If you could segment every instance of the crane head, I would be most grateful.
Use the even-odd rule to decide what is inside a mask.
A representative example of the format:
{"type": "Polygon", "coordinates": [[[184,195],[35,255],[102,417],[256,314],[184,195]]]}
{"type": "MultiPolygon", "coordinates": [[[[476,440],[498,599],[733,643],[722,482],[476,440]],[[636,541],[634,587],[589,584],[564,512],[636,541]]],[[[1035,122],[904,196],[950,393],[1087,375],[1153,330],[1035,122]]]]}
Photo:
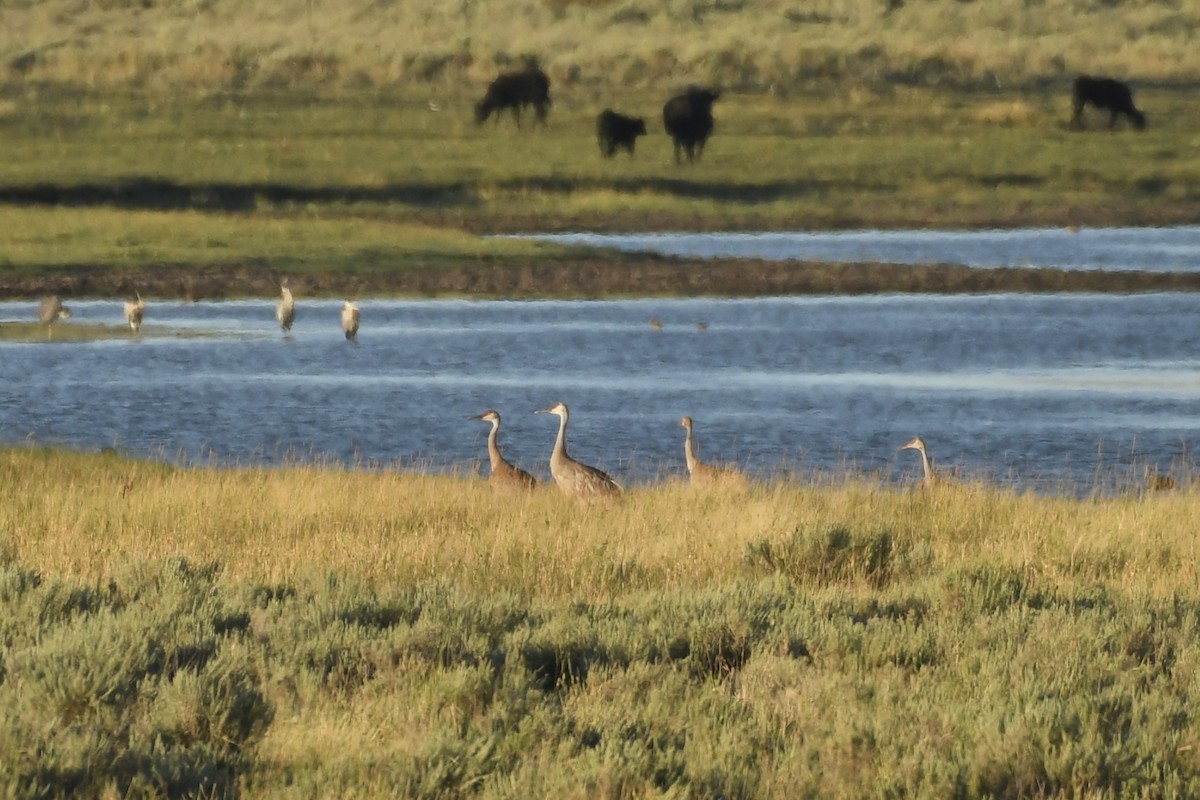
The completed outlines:
{"type": "Polygon", "coordinates": [[[550,407],[543,409],[536,410],[534,413],[541,413],[554,414],[564,418],[568,413],[567,407],[563,402],[558,402],[550,407]]]}
{"type": "Polygon", "coordinates": [[[693,425],[693,419],[689,416],[684,416],[680,422],[681,426],[690,430],[693,425]]]}
{"type": "Polygon", "coordinates": [[[473,419],[497,423],[501,422],[499,413],[490,409],[483,413],[472,417],[473,419]]]}
{"type": "Polygon", "coordinates": [[[923,440],[920,436],[917,436],[901,447],[900,449],[915,449],[924,452],[925,450],[925,444],[923,440]]]}

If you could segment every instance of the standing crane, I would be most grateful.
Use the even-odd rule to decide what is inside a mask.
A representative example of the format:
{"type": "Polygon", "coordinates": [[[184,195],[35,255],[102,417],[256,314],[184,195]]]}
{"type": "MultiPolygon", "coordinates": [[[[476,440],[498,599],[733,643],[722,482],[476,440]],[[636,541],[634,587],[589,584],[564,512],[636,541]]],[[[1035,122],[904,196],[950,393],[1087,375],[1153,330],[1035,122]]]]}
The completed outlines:
{"type": "Polygon", "coordinates": [[[360,310],[356,303],[349,300],[344,302],[341,314],[341,324],[347,341],[356,341],[356,335],[359,327],[360,317],[360,310]]]}
{"type": "Polygon", "coordinates": [[[498,446],[498,432],[502,421],[499,413],[490,409],[472,418],[492,423],[488,437],[487,444],[490,463],[489,483],[495,487],[531,489],[537,486],[537,481],[531,474],[508,462],[502,455],[498,446]]]}
{"type": "Polygon", "coordinates": [[[558,415],[560,421],[558,433],[550,461],[551,473],[556,483],[563,492],[578,497],[612,497],[621,495],[622,487],[603,471],[574,460],[568,455],[566,445],[566,433],[569,417],[569,411],[565,403],[559,402],[548,408],[538,410],[534,412],[558,415]]]}
{"type": "Polygon", "coordinates": [[[694,484],[734,479],[744,479],[741,473],[734,469],[712,465],[702,462],[696,454],[696,448],[693,436],[693,419],[689,416],[684,416],[679,424],[686,429],[684,447],[686,464],[690,477],[690,481],[694,484]]]}
{"type": "Polygon", "coordinates": [[[932,458],[927,453],[925,442],[920,436],[916,436],[900,449],[913,449],[918,451],[921,457],[923,470],[923,478],[920,484],[920,488],[929,488],[933,486],[938,482],[938,478],[934,470],[932,458]]]}
{"type": "Polygon", "coordinates": [[[288,286],[288,280],[285,278],[280,285],[280,298],[277,304],[276,311],[276,318],[285,333],[291,331],[295,316],[295,303],[291,292],[288,286]]]}
{"type": "Polygon", "coordinates": [[[123,305],[124,317],[132,332],[136,335],[140,333],[144,313],[145,305],[139,292],[135,292],[135,301],[126,300],[123,305]]]}
{"type": "Polygon", "coordinates": [[[52,339],[52,328],[54,323],[60,319],[64,320],[69,319],[72,314],[71,310],[62,304],[61,300],[55,294],[44,298],[41,303],[39,313],[39,321],[47,327],[47,337],[52,339]]]}

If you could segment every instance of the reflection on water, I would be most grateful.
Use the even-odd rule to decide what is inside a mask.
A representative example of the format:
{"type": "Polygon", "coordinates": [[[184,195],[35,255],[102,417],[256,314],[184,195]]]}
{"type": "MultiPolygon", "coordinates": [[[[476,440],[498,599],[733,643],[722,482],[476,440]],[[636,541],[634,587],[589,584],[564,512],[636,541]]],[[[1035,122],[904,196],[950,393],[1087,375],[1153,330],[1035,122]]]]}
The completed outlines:
{"type": "MultiPolygon", "coordinates": [[[[682,471],[682,415],[693,415],[702,457],[739,462],[757,473],[867,471],[891,480],[912,480],[917,464],[913,454],[896,448],[921,433],[940,464],[1000,482],[1073,491],[1092,489],[1098,473],[1187,460],[1200,427],[1200,329],[1192,295],[1120,295],[701,299],[576,302],[363,301],[359,345],[345,342],[339,327],[340,302],[301,302],[292,336],[279,333],[270,301],[148,305],[143,339],[76,343],[0,344],[0,442],[32,441],[89,450],[104,447],[174,459],[278,463],[290,456],[472,470],[484,456],[487,425],[468,418],[492,407],[503,414],[502,443],[511,459],[544,477],[557,420],[531,413],[561,399],[572,409],[571,453],[632,483],[682,471]]],[[[72,322],[120,323],[120,302],[75,302],[72,322]]],[[[0,320],[34,319],[37,303],[0,303],[0,320]]]]}
{"type": "Polygon", "coordinates": [[[591,233],[533,234],[523,237],[565,244],[608,248],[628,252],[647,252],[698,258],[741,258],[814,261],[841,263],[955,264],[976,267],[1031,267],[1086,270],[1189,272],[1200,270],[1200,225],[1165,228],[1136,228],[1028,229],[965,231],[870,230],[834,232],[595,234],[591,233]]]}

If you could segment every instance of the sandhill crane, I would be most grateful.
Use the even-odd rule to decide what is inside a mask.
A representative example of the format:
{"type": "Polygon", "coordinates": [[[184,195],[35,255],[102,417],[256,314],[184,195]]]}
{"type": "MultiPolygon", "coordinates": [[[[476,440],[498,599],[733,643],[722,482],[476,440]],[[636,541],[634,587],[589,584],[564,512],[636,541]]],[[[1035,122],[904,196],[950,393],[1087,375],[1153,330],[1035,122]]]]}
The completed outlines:
{"type": "Polygon", "coordinates": [[[295,316],[295,303],[286,278],[280,285],[280,297],[276,309],[276,318],[284,332],[289,332],[293,324],[295,316]]]}
{"type": "Polygon", "coordinates": [[[1168,474],[1159,473],[1157,466],[1146,465],[1143,470],[1144,489],[1148,491],[1170,491],[1178,488],[1178,483],[1175,478],[1168,474]]]}
{"type": "Polygon", "coordinates": [[[698,458],[693,437],[693,419],[689,416],[684,416],[679,424],[686,429],[684,447],[686,464],[692,484],[725,480],[744,480],[744,476],[736,470],[725,467],[720,467],[704,463],[698,458]]]}
{"type": "Polygon", "coordinates": [[[123,305],[124,317],[131,330],[135,335],[139,333],[143,318],[145,306],[139,292],[135,292],[135,301],[126,300],[123,305]]]}
{"type": "Polygon", "coordinates": [[[610,476],[600,470],[572,459],[567,453],[566,442],[566,433],[569,417],[569,411],[565,403],[559,402],[548,408],[538,410],[534,413],[544,413],[557,415],[560,420],[559,430],[550,461],[551,473],[556,483],[563,492],[577,497],[598,496],[610,497],[619,495],[623,489],[610,476]]]}
{"type": "Polygon", "coordinates": [[[900,449],[913,449],[919,452],[922,460],[923,476],[920,486],[926,488],[933,486],[938,482],[938,478],[933,468],[932,458],[927,453],[925,442],[919,435],[907,443],[900,449]]]}
{"type": "Polygon", "coordinates": [[[356,335],[359,327],[360,317],[360,310],[356,303],[348,300],[344,302],[341,314],[341,322],[345,337],[349,341],[356,341],[356,335]]]}
{"type": "Polygon", "coordinates": [[[500,414],[492,409],[472,418],[492,423],[488,437],[487,444],[490,463],[489,483],[497,487],[530,489],[536,487],[537,481],[531,474],[513,465],[503,458],[498,445],[498,433],[501,422],[500,414]]]}
{"type": "Polygon", "coordinates": [[[52,339],[52,328],[54,323],[60,319],[64,320],[69,319],[72,314],[71,310],[62,304],[61,300],[57,296],[51,295],[43,299],[40,306],[39,315],[40,322],[47,327],[47,337],[52,339]]]}

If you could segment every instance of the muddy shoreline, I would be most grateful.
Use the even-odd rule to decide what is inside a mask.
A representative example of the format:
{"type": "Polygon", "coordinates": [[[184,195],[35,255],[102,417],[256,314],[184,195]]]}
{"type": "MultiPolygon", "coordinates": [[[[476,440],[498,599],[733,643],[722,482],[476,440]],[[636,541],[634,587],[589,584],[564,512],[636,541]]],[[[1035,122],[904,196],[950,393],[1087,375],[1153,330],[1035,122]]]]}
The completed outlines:
{"type": "MultiPolygon", "coordinates": [[[[508,299],[703,296],[751,297],[785,295],[857,295],[879,293],[915,293],[1080,292],[1119,293],[1164,291],[1187,292],[1200,291],[1200,273],[1070,271],[1053,269],[1013,268],[982,269],[951,265],[840,264],[729,259],[700,260],[650,256],[617,256],[529,264],[483,263],[356,272],[337,270],[291,273],[291,285],[297,293],[314,297],[383,296],[503,298],[508,299]]],[[[90,266],[0,277],[0,299],[31,299],[54,293],[67,298],[101,298],[125,296],[135,288],[150,299],[222,299],[276,294],[279,271],[266,265],[189,268],[151,265],[137,272],[90,266]]]]}

